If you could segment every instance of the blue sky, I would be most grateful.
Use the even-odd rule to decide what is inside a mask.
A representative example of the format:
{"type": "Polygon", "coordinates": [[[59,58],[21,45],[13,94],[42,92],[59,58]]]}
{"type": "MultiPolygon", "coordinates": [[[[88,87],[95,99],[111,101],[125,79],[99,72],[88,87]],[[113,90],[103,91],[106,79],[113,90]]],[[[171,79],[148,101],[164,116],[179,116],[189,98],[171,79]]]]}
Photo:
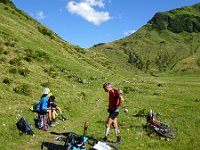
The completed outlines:
{"type": "Polygon", "coordinates": [[[184,6],[187,6],[195,4],[199,2],[199,0],[13,0],[16,6],[27,13],[35,19],[52,30],[56,33],[63,39],[75,45],[85,48],[89,48],[95,44],[109,42],[122,38],[136,31],[145,24],[153,17],[156,12],[161,12],[166,11],[184,6]]]}

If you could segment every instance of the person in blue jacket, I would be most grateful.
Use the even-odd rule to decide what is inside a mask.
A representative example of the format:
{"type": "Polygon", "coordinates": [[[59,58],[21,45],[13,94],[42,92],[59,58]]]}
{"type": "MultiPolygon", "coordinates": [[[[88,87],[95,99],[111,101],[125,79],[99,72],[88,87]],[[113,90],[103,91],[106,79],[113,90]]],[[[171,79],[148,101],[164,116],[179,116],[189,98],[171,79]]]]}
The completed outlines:
{"type": "Polygon", "coordinates": [[[47,114],[48,114],[49,122],[50,126],[52,122],[52,110],[50,106],[49,108],[50,102],[54,102],[55,101],[55,97],[54,96],[50,96],[50,98],[48,95],[50,91],[48,88],[45,88],[44,92],[39,103],[38,103],[36,107],[36,111],[37,113],[42,115],[47,114]]]}

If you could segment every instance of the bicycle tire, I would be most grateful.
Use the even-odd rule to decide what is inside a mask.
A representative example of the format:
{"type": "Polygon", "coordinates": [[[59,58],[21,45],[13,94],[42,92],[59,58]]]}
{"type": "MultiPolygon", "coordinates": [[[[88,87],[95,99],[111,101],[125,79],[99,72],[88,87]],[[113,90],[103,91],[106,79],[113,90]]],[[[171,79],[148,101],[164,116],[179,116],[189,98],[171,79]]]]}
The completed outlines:
{"type": "Polygon", "coordinates": [[[154,128],[155,132],[156,132],[160,135],[167,138],[174,139],[175,137],[176,136],[170,133],[165,131],[166,130],[157,129],[159,128],[154,128]]]}

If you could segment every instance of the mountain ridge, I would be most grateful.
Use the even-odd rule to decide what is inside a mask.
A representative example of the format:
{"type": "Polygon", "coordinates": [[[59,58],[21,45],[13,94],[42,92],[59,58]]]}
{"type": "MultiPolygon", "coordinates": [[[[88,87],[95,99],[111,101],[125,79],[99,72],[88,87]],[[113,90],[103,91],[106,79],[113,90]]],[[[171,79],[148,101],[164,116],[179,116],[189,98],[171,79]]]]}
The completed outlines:
{"type": "MultiPolygon", "coordinates": [[[[183,71],[200,71],[199,66],[199,58],[200,48],[198,43],[200,42],[200,38],[199,34],[200,30],[200,4],[198,4],[191,6],[184,7],[172,10],[167,12],[157,13],[154,16],[147,24],[142,27],[136,32],[132,34],[127,37],[108,43],[103,43],[94,45],[91,49],[95,51],[100,51],[108,55],[110,50],[113,53],[120,53],[120,55],[116,55],[115,57],[123,62],[127,63],[133,67],[139,70],[147,72],[173,71],[177,72],[181,71],[181,68],[175,69],[176,64],[180,61],[187,58],[193,55],[197,56],[196,61],[197,63],[187,69],[183,69],[183,71]],[[122,59],[119,57],[124,56],[122,59]],[[196,69],[190,69],[194,67],[196,69]]],[[[184,64],[182,67],[184,68],[184,64]]]]}

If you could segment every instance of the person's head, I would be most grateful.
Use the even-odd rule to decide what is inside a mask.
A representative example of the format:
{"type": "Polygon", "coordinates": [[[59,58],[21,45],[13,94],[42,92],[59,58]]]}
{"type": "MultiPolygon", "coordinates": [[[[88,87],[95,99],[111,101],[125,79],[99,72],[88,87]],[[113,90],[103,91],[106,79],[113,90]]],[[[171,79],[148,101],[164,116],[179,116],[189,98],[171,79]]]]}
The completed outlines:
{"type": "Polygon", "coordinates": [[[111,83],[105,83],[104,82],[103,87],[106,93],[107,92],[113,87],[111,87],[111,83]]]}
{"type": "Polygon", "coordinates": [[[50,98],[48,99],[50,103],[53,102],[55,102],[55,96],[51,95],[53,96],[48,97],[50,98]]]}

